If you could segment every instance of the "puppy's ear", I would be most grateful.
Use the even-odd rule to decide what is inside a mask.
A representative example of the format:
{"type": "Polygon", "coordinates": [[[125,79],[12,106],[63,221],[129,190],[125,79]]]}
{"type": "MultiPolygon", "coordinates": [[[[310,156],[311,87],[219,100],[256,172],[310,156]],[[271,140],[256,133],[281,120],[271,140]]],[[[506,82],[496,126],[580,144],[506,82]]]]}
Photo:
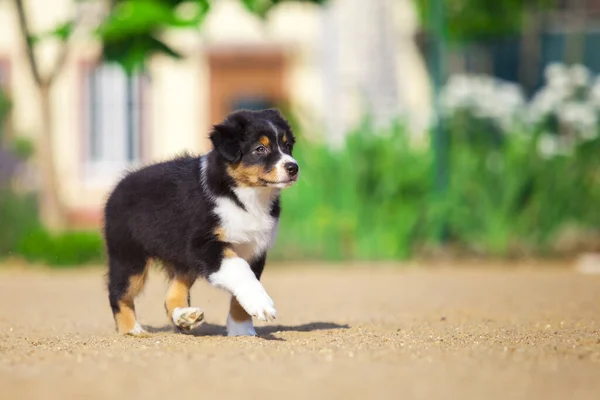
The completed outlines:
{"type": "Polygon", "coordinates": [[[225,158],[229,163],[237,163],[241,158],[241,143],[245,126],[245,120],[242,118],[235,115],[232,115],[220,124],[214,126],[213,132],[209,136],[215,150],[225,158]]]}

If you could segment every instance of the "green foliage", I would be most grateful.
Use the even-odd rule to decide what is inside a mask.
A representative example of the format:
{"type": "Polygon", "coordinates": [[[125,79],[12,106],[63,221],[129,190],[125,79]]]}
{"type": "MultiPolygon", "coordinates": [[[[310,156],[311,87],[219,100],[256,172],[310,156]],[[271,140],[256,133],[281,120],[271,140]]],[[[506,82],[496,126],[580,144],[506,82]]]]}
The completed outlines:
{"type": "Polygon", "coordinates": [[[26,160],[30,159],[33,155],[35,151],[34,145],[33,141],[27,138],[20,137],[12,138],[11,145],[11,151],[22,160],[26,160]]]}
{"type": "Polygon", "coordinates": [[[163,54],[176,58],[181,58],[181,55],[164,42],[159,36],[167,29],[176,29],[199,28],[209,9],[209,0],[117,0],[108,16],[97,30],[98,35],[103,43],[103,58],[107,61],[117,62],[128,72],[143,69],[147,60],[154,54],[163,54]]]}
{"type": "MultiPolygon", "coordinates": [[[[76,266],[82,264],[102,262],[104,255],[103,240],[98,232],[68,232],[57,235],[52,235],[42,228],[38,214],[36,198],[34,194],[15,191],[10,185],[9,179],[9,185],[0,189],[0,258],[9,257],[20,257],[32,262],[37,262],[55,266],[76,266]]],[[[32,155],[34,150],[32,143],[25,139],[13,139],[8,145],[12,152],[24,161],[32,155]]]]}
{"type": "Polygon", "coordinates": [[[556,6],[556,0],[462,0],[416,0],[419,13],[424,26],[429,27],[429,19],[433,1],[443,1],[445,14],[446,28],[449,39],[453,41],[465,41],[481,39],[494,36],[508,35],[520,33],[523,25],[523,20],[529,10],[537,10],[548,9],[556,6]]]}
{"type": "Polygon", "coordinates": [[[278,244],[274,252],[274,257],[329,259],[389,259],[404,258],[410,255],[413,242],[422,232],[427,210],[423,205],[429,194],[431,157],[426,149],[411,148],[401,126],[397,125],[385,132],[374,133],[367,123],[349,136],[347,142],[340,148],[334,149],[322,144],[299,139],[295,155],[301,166],[301,178],[297,184],[285,192],[282,200],[284,209],[278,237],[278,244]]]}
{"type": "Polygon", "coordinates": [[[325,4],[327,0],[241,0],[246,9],[250,12],[262,18],[266,16],[271,9],[278,5],[283,3],[298,2],[311,3],[321,5],[325,4]]]}
{"type": "Polygon", "coordinates": [[[28,233],[38,228],[39,222],[35,197],[31,195],[18,195],[8,188],[0,190],[0,256],[15,255],[15,251],[20,240],[28,233]]]}
{"type": "Polygon", "coordinates": [[[541,157],[536,150],[538,137],[515,134],[506,138],[502,145],[473,146],[470,142],[456,141],[452,144],[451,178],[451,189],[445,207],[452,238],[472,250],[486,254],[502,256],[516,254],[542,254],[551,252],[554,241],[562,229],[573,223],[585,229],[593,230],[600,225],[600,214],[594,211],[600,199],[600,177],[597,172],[600,160],[591,154],[600,150],[600,140],[580,144],[572,154],[548,158],[541,157]]]}
{"type": "Polygon", "coordinates": [[[4,189],[0,194],[0,247],[0,258],[10,256],[24,259],[30,262],[42,263],[51,266],[77,266],[82,264],[99,263],[104,262],[104,245],[101,235],[97,232],[67,232],[56,235],[52,235],[42,228],[38,217],[36,199],[33,194],[18,194],[9,189],[4,189]]]}
{"type": "Polygon", "coordinates": [[[49,233],[43,229],[38,229],[30,232],[21,238],[16,248],[16,253],[20,256],[31,262],[37,262],[49,265],[63,267],[75,267],[83,264],[98,263],[103,262],[104,258],[104,245],[101,236],[96,232],[68,232],[55,235],[49,233]]]}
{"type": "MultiPolygon", "coordinates": [[[[137,70],[143,70],[148,60],[154,55],[160,54],[175,58],[181,58],[181,55],[161,38],[161,34],[170,29],[199,29],[210,9],[210,0],[115,0],[112,10],[96,32],[103,44],[103,59],[110,62],[115,62],[121,65],[127,72],[131,73],[137,70]]],[[[247,10],[261,17],[265,17],[270,10],[278,4],[291,1],[322,4],[327,0],[240,0],[247,10]]]]}
{"type": "Polygon", "coordinates": [[[74,20],[70,20],[57,25],[52,30],[40,34],[32,35],[27,39],[34,45],[46,39],[58,39],[59,41],[66,42],[71,35],[74,27],[74,20]]]}
{"type": "Polygon", "coordinates": [[[11,108],[11,103],[7,95],[0,89],[0,146],[3,140],[3,135],[5,127],[4,125],[11,108]]]}
{"type": "Polygon", "coordinates": [[[433,173],[432,155],[429,149],[410,145],[400,124],[385,132],[374,131],[367,123],[350,136],[340,149],[332,149],[322,144],[300,140],[295,154],[301,166],[301,177],[298,184],[284,192],[282,202],[283,210],[276,247],[271,257],[293,259],[405,259],[437,244],[436,227],[443,225],[447,227],[451,246],[463,253],[504,257],[509,256],[551,254],[558,234],[566,227],[573,225],[590,231],[600,226],[600,214],[597,210],[600,198],[600,140],[581,143],[573,154],[547,158],[537,154],[538,135],[518,132],[503,137],[501,141],[471,139],[476,132],[466,135],[460,130],[451,130],[450,187],[445,198],[440,201],[431,196],[433,173]]]}

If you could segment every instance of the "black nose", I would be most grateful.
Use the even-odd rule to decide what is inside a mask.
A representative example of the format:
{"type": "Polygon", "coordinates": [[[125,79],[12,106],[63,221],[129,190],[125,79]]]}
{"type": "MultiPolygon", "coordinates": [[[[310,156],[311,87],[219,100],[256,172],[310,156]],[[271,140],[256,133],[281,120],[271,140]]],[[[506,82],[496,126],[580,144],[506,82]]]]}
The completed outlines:
{"type": "Polygon", "coordinates": [[[285,164],[284,167],[290,177],[293,177],[297,175],[299,168],[298,164],[297,164],[293,162],[289,162],[285,164]]]}

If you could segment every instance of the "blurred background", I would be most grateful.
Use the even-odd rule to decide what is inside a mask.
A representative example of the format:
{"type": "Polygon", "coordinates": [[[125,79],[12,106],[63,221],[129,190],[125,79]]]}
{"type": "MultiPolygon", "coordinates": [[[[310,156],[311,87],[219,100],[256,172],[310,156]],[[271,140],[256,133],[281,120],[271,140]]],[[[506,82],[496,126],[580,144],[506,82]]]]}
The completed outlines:
{"type": "Polygon", "coordinates": [[[600,0],[294,0],[0,0],[0,258],[53,265],[68,266],[103,263],[102,206],[109,192],[126,170],[187,152],[208,152],[210,128],[234,109],[280,107],[292,123],[299,139],[294,155],[301,164],[301,181],[283,194],[284,211],[273,260],[403,260],[416,257],[565,258],[600,250],[600,17],[600,0]]]}

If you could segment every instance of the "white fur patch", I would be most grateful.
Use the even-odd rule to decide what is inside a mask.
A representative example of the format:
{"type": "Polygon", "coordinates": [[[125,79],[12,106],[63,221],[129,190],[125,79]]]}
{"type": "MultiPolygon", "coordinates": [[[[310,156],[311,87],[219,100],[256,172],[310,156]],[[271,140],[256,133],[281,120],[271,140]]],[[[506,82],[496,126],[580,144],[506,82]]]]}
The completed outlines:
{"type": "Polygon", "coordinates": [[[266,251],[272,243],[278,220],[270,215],[274,200],[280,194],[280,189],[271,187],[245,188],[233,188],[234,192],[240,201],[244,205],[244,209],[227,197],[213,196],[206,180],[206,158],[203,157],[200,164],[201,172],[201,184],[209,196],[215,203],[214,213],[218,216],[227,242],[233,244],[233,250],[246,261],[251,262],[266,251]]]}
{"type": "MultiPolygon", "coordinates": [[[[296,160],[291,156],[286,154],[282,154],[281,159],[276,163],[275,167],[277,171],[277,181],[288,181],[290,178],[285,168],[285,164],[289,163],[293,163],[297,164],[296,160]]],[[[281,188],[292,185],[291,183],[287,183],[280,186],[281,188]]]]}
{"type": "Polygon", "coordinates": [[[244,259],[238,257],[234,258],[225,258],[222,262],[218,271],[212,274],[208,278],[209,282],[213,285],[227,290],[234,295],[240,304],[248,314],[261,320],[266,321],[275,319],[276,313],[273,300],[269,296],[262,285],[256,278],[249,265],[244,259]]]}
{"type": "MultiPolygon", "coordinates": [[[[281,154],[281,158],[280,159],[275,166],[277,173],[277,181],[285,182],[289,180],[290,178],[285,168],[286,163],[298,163],[292,156],[282,153],[279,144],[279,136],[277,130],[272,122],[268,121],[268,122],[275,134],[277,152],[281,154]]],[[[284,188],[291,185],[294,182],[289,182],[275,185],[275,187],[280,188],[284,188]]]]}
{"type": "Polygon", "coordinates": [[[245,320],[247,321],[238,322],[232,319],[230,314],[228,315],[227,322],[227,336],[256,336],[256,332],[254,328],[253,323],[251,319],[245,320]]]}
{"type": "Polygon", "coordinates": [[[272,122],[271,121],[267,121],[273,131],[274,131],[276,140],[278,139],[278,133],[276,128],[272,122]]]}
{"type": "Polygon", "coordinates": [[[272,243],[277,220],[270,215],[274,199],[279,193],[279,189],[269,188],[235,188],[234,192],[246,210],[241,208],[229,198],[219,196],[215,200],[216,206],[214,211],[218,216],[227,241],[233,244],[233,250],[241,257],[250,262],[267,250],[272,243]]]}
{"type": "Polygon", "coordinates": [[[143,336],[148,334],[136,320],[135,326],[127,333],[128,335],[137,336],[143,336]]]}

